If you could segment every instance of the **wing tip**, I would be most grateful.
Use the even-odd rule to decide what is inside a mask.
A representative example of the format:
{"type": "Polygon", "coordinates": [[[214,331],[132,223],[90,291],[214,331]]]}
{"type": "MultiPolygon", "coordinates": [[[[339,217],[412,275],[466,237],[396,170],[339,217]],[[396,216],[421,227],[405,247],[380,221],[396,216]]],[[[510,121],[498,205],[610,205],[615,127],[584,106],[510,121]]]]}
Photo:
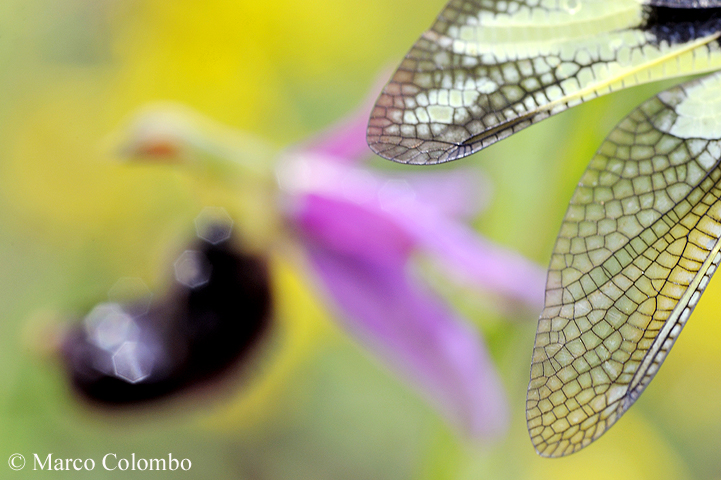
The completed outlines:
{"type": "Polygon", "coordinates": [[[544,458],[560,458],[575,453],[591,443],[590,441],[585,443],[575,443],[569,438],[565,438],[559,433],[548,431],[552,427],[544,426],[530,427],[531,419],[529,419],[528,425],[531,442],[537,455],[544,458]]]}
{"type": "Polygon", "coordinates": [[[374,153],[384,158],[398,163],[418,165],[429,165],[442,163],[456,158],[447,158],[447,154],[448,150],[444,148],[432,148],[433,144],[438,144],[439,142],[426,141],[412,138],[406,138],[395,135],[387,135],[379,134],[374,127],[369,126],[366,139],[369,147],[374,153]]]}
{"type": "Polygon", "coordinates": [[[369,147],[374,153],[384,158],[398,163],[418,165],[431,165],[449,162],[463,158],[475,152],[471,147],[464,145],[458,145],[436,140],[428,140],[412,137],[404,137],[400,135],[386,133],[375,123],[372,116],[365,136],[369,147]]]}
{"type": "Polygon", "coordinates": [[[378,98],[371,112],[366,134],[367,144],[374,153],[386,159],[403,164],[428,165],[443,163],[461,158],[472,153],[467,147],[432,138],[421,138],[417,136],[404,136],[403,131],[403,121],[405,109],[404,95],[399,84],[394,78],[385,88],[378,98]]]}

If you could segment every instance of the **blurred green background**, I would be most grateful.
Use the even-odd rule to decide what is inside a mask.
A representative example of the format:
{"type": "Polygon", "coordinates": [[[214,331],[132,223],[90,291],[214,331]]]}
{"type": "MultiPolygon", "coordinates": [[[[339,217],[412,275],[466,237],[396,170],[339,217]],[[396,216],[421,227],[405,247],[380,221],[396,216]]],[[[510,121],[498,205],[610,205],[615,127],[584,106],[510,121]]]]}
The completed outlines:
{"type": "MultiPolygon", "coordinates": [[[[80,312],[106,298],[108,290],[120,276],[143,276],[151,285],[167,273],[167,245],[190,226],[200,207],[191,181],[167,169],[124,165],[111,159],[106,139],[135,109],[156,100],[179,101],[222,123],[261,136],[280,147],[302,140],[357,107],[381,71],[397,64],[419,34],[430,25],[445,1],[311,0],[252,2],[244,0],[2,0],[0,10],[0,478],[36,478],[41,472],[9,470],[4,460],[12,454],[101,459],[103,455],[190,458],[190,472],[166,472],[161,478],[320,479],[646,479],[721,478],[720,348],[721,283],[712,282],[664,367],[636,405],[599,442],[568,458],[548,460],[536,456],[528,438],[523,412],[536,315],[509,317],[478,304],[467,292],[454,299],[482,330],[501,373],[513,414],[509,434],[498,442],[468,442],[457,436],[432,409],[341,331],[305,286],[302,273],[279,261],[275,268],[281,316],[288,322],[263,359],[220,388],[133,413],[97,410],[79,402],[69,389],[59,364],[48,353],[47,317],[56,312],[80,312]]],[[[664,87],[658,84],[608,96],[559,115],[457,164],[481,169],[494,186],[491,204],[476,224],[484,235],[546,266],[569,197],[589,159],[611,128],[639,102],[664,87]]],[[[72,478],[122,478],[128,475],[154,476],[149,472],[105,472],[98,464],[93,472],[51,473],[72,478]]],[[[375,165],[400,171],[404,168],[377,159],[375,165]]]]}

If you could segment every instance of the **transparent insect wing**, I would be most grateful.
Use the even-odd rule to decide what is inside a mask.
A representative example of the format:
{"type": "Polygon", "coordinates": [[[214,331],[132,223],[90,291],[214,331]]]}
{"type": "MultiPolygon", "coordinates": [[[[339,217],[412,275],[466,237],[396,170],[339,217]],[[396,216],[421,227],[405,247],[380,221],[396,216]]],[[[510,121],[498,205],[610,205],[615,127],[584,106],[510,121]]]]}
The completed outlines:
{"type": "MultiPolygon", "coordinates": [[[[692,15],[685,10],[661,8],[633,0],[452,0],[447,4],[434,24],[414,45],[380,96],[370,118],[367,133],[368,144],[379,155],[402,163],[429,164],[445,162],[469,155],[540,120],[594,97],[629,86],[658,79],[721,68],[721,48],[717,41],[721,24],[721,11],[711,10],[692,15]]],[[[667,0],[658,4],[683,3],[667,0]]],[[[689,2],[700,6],[704,1],[689,2]]]]}
{"type": "Polygon", "coordinates": [[[635,401],[654,376],[678,336],[719,263],[721,241],[721,72],[668,90],[642,104],[613,130],[596,153],[573,195],[552,255],[547,283],[545,307],[538,323],[527,400],[527,422],[532,441],[541,456],[560,456],[573,453],[602,435],[635,401]]]}
{"type": "Polygon", "coordinates": [[[721,7],[721,0],[649,0],[643,3],[654,6],[676,8],[716,8],[721,7]]]}

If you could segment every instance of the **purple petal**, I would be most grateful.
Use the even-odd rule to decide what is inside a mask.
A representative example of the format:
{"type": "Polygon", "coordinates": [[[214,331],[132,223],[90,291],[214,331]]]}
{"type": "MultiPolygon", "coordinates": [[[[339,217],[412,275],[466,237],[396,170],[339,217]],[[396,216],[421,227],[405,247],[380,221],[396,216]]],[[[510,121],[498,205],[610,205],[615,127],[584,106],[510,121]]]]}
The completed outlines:
{"type": "Polygon", "coordinates": [[[381,263],[389,263],[406,261],[413,246],[412,239],[392,221],[385,217],[356,204],[319,195],[310,194],[303,196],[295,197],[295,201],[286,213],[301,236],[327,248],[355,258],[374,259],[381,263]]]}
{"type": "Polygon", "coordinates": [[[471,436],[490,436],[502,433],[505,428],[507,419],[506,405],[500,382],[476,332],[458,318],[454,317],[432,294],[419,286],[398,263],[375,263],[341,254],[316,244],[308,244],[310,259],[326,289],[342,312],[347,328],[396,371],[406,377],[462,431],[471,436]]]}
{"type": "Polygon", "coordinates": [[[482,237],[469,227],[446,218],[434,211],[400,210],[394,209],[386,213],[392,213],[396,222],[412,237],[418,246],[438,259],[439,266],[460,280],[474,283],[487,291],[504,297],[509,300],[522,303],[531,309],[540,310],[543,306],[546,273],[544,269],[515,252],[496,245],[482,237]]]}
{"type": "Polygon", "coordinates": [[[316,153],[288,152],[277,168],[277,176],[281,189],[289,193],[318,193],[343,199],[360,204],[374,203],[381,209],[402,203],[401,207],[405,209],[438,211],[441,215],[466,219],[475,216],[487,203],[491,189],[487,180],[474,169],[463,169],[405,174],[396,176],[383,175],[369,170],[345,164],[332,157],[322,156],[316,153]]]}
{"type": "MultiPolygon", "coordinates": [[[[545,270],[516,253],[493,244],[465,225],[448,217],[449,213],[462,208],[463,187],[458,189],[458,199],[444,197],[456,179],[455,172],[442,172],[437,183],[429,179],[423,179],[426,183],[421,186],[415,180],[391,179],[353,167],[340,165],[317,157],[310,157],[287,164],[282,176],[285,180],[280,184],[288,191],[307,195],[293,195],[294,199],[302,198],[315,203],[321,196],[327,202],[339,202],[343,205],[338,213],[324,212],[317,221],[326,222],[325,229],[328,242],[340,241],[347,242],[348,234],[341,234],[333,238],[340,228],[355,228],[358,235],[356,244],[345,246],[355,248],[355,254],[360,254],[367,242],[382,244],[403,237],[406,251],[415,246],[429,253],[439,260],[440,267],[461,281],[469,282],[513,302],[519,302],[533,309],[542,309],[545,281],[545,270]],[[355,209],[355,215],[344,215],[343,209],[355,209]],[[385,232],[392,229],[399,231],[392,235],[385,232]],[[350,219],[355,223],[346,226],[350,219]]],[[[320,210],[304,208],[307,215],[321,214],[320,210]]],[[[380,245],[368,251],[378,252],[383,251],[380,245]]]]}
{"type": "Polygon", "coordinates": [[[401,177],[406,180],[414,193],[418,202],[425,207],[438,210],[443,214],[454,218],[467,219],[475,217],[487,205],[492,193],[491,183],[477,170],[472,168],[457,168],[450,170],[405,174],[401,177]]]}
{"type": "Polygon", "coordinates": [[[341,311],[347,327],[395,370],[407,378],[459,428],[471,436],[499,434],[505,429],[507,418],[506,406],[500,383],[486,352],[476,332],[453,314],[430,292],[423,288],[406,270],[409,247],[408,236],[386,218],[350,203],[309,195],[294,212],[293,220],[308,251],[310,260],[325,288],[341,311]]]}

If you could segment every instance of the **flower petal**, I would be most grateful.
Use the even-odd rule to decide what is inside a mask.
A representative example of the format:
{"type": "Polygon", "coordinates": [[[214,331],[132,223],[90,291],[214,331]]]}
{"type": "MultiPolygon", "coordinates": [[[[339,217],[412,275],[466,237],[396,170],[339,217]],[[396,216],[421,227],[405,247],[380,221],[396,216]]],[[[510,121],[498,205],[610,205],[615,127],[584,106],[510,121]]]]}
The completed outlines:
{"type": "Polygon", "coordinates": [[[399,373],[406,377],[460,429],[471,436],[498,434],[504,430],[507,416],[506,407],[500,383],[477,333],[463,321],[451,313],[444,304],[410,275],[406,267],[411,244],[407,234],[386,218],[355,204],[315,195],[308,195],[292,213],[294,222],[308,251],[310,260],[325,288],[341,311],[348,329],[399,373]]]}
{"type": "Polygon", "coordinates": [[[546,274],[544,269],[515,252],[496,245],[482,237],[470,228],[432,211],[422,211],[404,209],[387,211],[404,230],[413,237],[418,246],[438,259],[439,266],[458,279],[476,284],[485,290],[504,297],[509,300],[521,302],[531,309],[541,310],[543,304],[546,274]]]}
{"type": "Polygon", "coordinates": [[[414,193],[417,201],[428,208],[439,210],[444,215],[461,219],[471,219],[482,211],[488,203],[492,194],[492,184],[476,168],[455,168],[450,170],[417,173],[415,172],[403,175],[414,193]]]}
{"type": "Polygon", "coordinates": [[[328,249],[340,252],[351,257],[384,263],[402,262],[407,259],[413,246],[413,241],[404,231],[387,218],[356,204],[341,200],[313,194],[294,197],[293,203],[289,203],[286,215],[302,237],[328,249]]]}
{"type": "MultiPolygon", "coordinates": [[[[462,223],[451,218],[446,214],[462,207],[463,188],[458,189],[458,199],[443,199],[444,194],[452,187],[455,175],[441,176],[436,184],[430,179],[420,188],[401,178],[388,178],[353,167],[335,164],[325,159],[308,157],[287,163],[284,169],[278,171],[282,187],[289,193],[295,193],[288,205],[300,198],[313,202],[335,202],[341,205],[339,213],[326,212],[320,217],[328,224],[324,226],[328,242],[347,241],[348,232],[339,234],[336,229],[354,227],[359,235],[355,242],[356,254],[360,254],[366,243],[390,243],[403,236],[406,249],[416,246],[438,259],[440,267],[459,280],[471,283],[513,302],[519,302],[532,309],[542,309],[545,280],[545,270],[517,253],[493,244],[462,223]],[[343,209],[354,210],[352,215],[342,214],[343,209]],[[392,235],[385,232],[390,229],[398,230],[392,235]],[[437,205],[427,200],[438,198],[437,205]]],[[[297,206],[297,214],[312,215],[321,214],[316,208],[331,208],[318,205],[309,209],[297,206]]],[[[382,245],[377,245],[369,251],[383,252],[382,245]]]]}
{"type": "Polygon", "coordinates": [[[453,218],[466,219],[474,217],[487,204],[491,189],[489,182],[476,169],[462,168],[452,170],[404,174],[405,175],[385,175],[365,169],[345,164],[340,159],[311,153],[287,152],[282,161],[276,168],[276,175],[280,188],[287,193],[318,193],[348,200],[360,204],[375,202],[382,208],[401,202],[405,202],[404,208],[432,210],[453,218]]]}
{"type": "Polygon", "coordinates": [[[451,314],[439,300],[407,274],[402,263],[373,263],[361,258],[345,255],[316,244],[307,244],[310,259],[326,289],[343,313],[342,317],[348,329],[359,338],[394,370],[405,377],[458,428],[469,436],[492,436],[502,433],[506,427],[507,415],[505,398],[494,368],[476,332],[460,319],[451,314]]]}

